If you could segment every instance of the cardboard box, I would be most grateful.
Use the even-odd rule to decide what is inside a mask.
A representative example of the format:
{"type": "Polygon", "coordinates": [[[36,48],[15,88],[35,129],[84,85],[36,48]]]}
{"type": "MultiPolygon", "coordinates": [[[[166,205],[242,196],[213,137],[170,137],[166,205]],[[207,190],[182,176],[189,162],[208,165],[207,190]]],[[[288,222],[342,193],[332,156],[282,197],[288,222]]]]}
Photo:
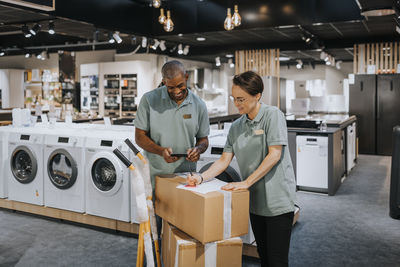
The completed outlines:
{"type": "Polygon", "coordinates": [[[238,191],[231,192],[231,208],[224,208],[224,192],[216,191],[203,194],[187,190],[177,188],[177,186],[186,181],[184,178],[172,175],[166,176],[156,176],[156,188],[155,190],[156,200],[155,204],[156,214],[161,217],[187,234],[204,244],[247,234],[248,230],[249,212],[249,194],[248,190],[238,191]],[[231,234],[226,235],[227,231],[231,234]]]}
{"type": "Polygon", "coordinates": [[[242,265],[242,249],[243,245],[240,238],[234,238],[204,245],[184,233],[164,220],[163,221],[162,250],[162,258],[164,267],[184,267],[188,266],[195,267],[213,266],[224,267],[234,267],[242,265]],[[205,246],[208,246],[206,254],[205,252],[205,246]]]}

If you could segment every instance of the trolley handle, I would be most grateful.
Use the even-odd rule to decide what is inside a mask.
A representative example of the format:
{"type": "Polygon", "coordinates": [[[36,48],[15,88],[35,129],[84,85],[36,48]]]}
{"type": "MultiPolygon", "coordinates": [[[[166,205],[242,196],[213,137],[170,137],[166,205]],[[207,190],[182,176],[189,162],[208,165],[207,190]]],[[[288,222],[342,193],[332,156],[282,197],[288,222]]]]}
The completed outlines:
{"type": "Polygon", "coordinates": [[[126,140],[125,138],[125,142],[128,146],[135,154],[136,156],[139,152],[140,154],[140,152],[132,142],[127,138],[126,140]]]}
{"type": "Polygon", "coordinates": [[[129,168],[132,164],[129,160],[129,159],[126,158],[118,149],[114,149],[113,152],[123,163],[127,167],[129,168]]]}

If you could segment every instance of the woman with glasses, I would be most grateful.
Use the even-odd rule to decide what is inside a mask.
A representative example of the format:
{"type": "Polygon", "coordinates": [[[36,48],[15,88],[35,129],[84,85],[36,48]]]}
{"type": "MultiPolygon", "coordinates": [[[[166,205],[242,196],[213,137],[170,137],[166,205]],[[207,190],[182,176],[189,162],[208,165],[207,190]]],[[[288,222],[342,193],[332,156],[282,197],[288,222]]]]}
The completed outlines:
{"type": "Polygon", "coordinates": [[[192,185],[201,183],[217,176],[228,167],[234,155],[239,165],[242,181],[230,183],[223,187],[224,190],[239,190],[248,189],[250,193],[250,218],[262,266],[288,266],[288,256],[292,224],[294,215],[295,187],[295,178],[288,147],[286,120],[284,114],[276,107],[259,102],[264,88],[261,77],[254,72],[248,71],[239,75],[235,75],[233,79],[232,94],[231,98],[242,116],[233,123],[229,131],[223,154],[208,170],[200,174],[189,175],[187,182],[192,185]]]}

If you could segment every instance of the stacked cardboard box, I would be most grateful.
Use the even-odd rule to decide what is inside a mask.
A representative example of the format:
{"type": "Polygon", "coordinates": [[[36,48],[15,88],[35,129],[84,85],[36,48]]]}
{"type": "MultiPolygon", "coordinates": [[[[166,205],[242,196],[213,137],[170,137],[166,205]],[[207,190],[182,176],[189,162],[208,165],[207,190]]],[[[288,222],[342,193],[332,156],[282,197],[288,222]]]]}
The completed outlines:
{"type": "MultiPolygon", "coordinates": [[[[248,190],[228,192],[217,187],[205,192],[186,190],[182,186],[186,179],[178,176],[170,175],[156,177],[156,201],[155,205],[156,213],[168,223],[164,223],[163,244],[163,257],[165,266],[206,266],[209,261],[219,263],[214,266],[241,266],[242,242],[240,238],[230,239],[247,234],[249,217],[249,194],[248,190]],[[170,224],[177,228],[172,229],[170,224]]],[[[203,186],[210,188],[211,183],[203,186]]]]}
{"type": "Polygon", "coordinates": [[[242,242],[240,238],[233,238],[204,245],[184,233],[164,220],[163,223],[162,250],[162,258],[164,267],[183,267],[187,266],[196,267],[212,266],[225,267],[232,267],[241,266],[242,258],[242,242]]]}

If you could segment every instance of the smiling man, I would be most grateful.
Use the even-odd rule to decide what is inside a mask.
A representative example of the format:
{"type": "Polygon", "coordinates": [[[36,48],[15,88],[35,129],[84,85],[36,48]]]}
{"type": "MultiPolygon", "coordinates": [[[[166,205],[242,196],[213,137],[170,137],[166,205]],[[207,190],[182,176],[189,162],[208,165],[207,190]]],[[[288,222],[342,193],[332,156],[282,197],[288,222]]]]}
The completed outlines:
{"type": "Polygon", "coordinates": [[[176,172],[183,172],[196,171],[196,162],[200,159],[200,155],[208,148],[209,120],[206,105],[200,98],[192,93],[187,87],[187,82],[188,76],[182,63],[178,61],[168,61],[162,68],[163,86],[153,90],[144,94],[140,102],[136,116],[135,123],[135,140],[138,145],[145,150],[145,154],[149,160],[153,187],[154,189],[154,177],[159,174],[168,174],[176,172]],[[187,156],[174,156],[171,154],[187,154],[187,156]]]}

